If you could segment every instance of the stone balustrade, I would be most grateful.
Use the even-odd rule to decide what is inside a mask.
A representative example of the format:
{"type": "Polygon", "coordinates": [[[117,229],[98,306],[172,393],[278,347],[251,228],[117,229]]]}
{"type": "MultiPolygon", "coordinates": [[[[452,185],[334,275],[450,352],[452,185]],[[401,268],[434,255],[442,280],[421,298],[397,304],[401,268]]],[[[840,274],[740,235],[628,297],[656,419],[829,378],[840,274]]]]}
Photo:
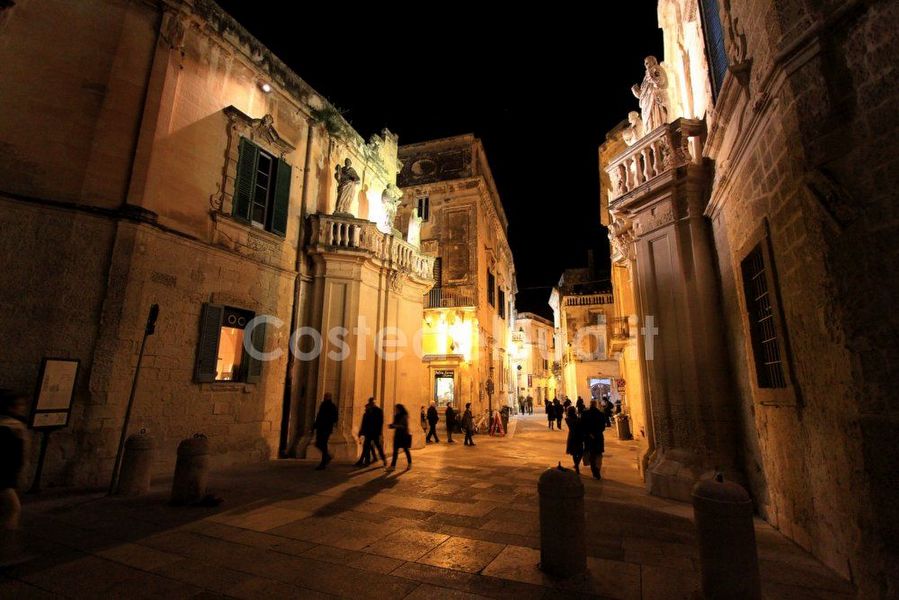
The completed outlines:
{"type": "Polygon", "coordinates": [[[334,215],[315,214],[309,217],[312,224],[310,246],[326,251],[356,251],[366,253],[394,269],[410,274],[421,280],[432,280],[435,258],[421,254],[418,248],[394,235],[380,231],[375,223],[366,220],[334,215]]]}
{"type": "Polygon", "coordinates": [[[572,295],[565,296],[564,301],[565,306],[580,306],[597,305],[610,304],[614,303],[613,294],[609,293],[600,293],[598,294],[572,295]]]}
{"type": "Polygon", "coordinates": [[[617,199],[634,191],[658,177],[679,167],[691,164],[702,164],[702,139],[704,135],[704,128],[701,121],[681,118],[674,122],[657,128],[643,137],[610,162],[606,169],[612,183],[608,196],[610,204],[617,199]]]}

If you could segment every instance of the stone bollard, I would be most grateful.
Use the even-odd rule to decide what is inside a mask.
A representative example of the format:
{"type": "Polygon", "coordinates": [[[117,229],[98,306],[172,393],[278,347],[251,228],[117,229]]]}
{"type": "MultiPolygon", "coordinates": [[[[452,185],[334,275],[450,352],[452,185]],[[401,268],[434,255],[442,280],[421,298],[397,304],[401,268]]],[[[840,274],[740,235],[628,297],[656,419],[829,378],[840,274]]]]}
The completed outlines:
{"type": "Polygon", "coordinates": [[[196,434],[191,438],[185,439],[179,445],[177,451],[177,460],[173,483],[170,503],[176,506],[195,503],[206,496],[209,464],[209,443],[207,437],[201,434],[196,434]]]}
{"type": "Polygon", "coordinates": [[[541,570],[554,577],[567,578],[585,573],[587,568],[586,561],[584,497],[584,488],[579,476],[572,470],[566,469],[560,466],[548,469],[540,476],[538,484],[539,502],[541,570]]]}
{"type": "Polygon", "coordinates": [[[129,436],[125,443],[123,457],[115,492],[118,495],[135,496],[149,492],[152,466],[154,455],[154,440],[142,430],[141,433],[129,436]]]}
{"type": "Polygon", "coordinates": [[[761,600],[761,591],[757,552],[753,521],[753,503],[745,489],[737,483],[723,480],[723,476],[719,473],[714,478],[701,481],[693,487],[692,497],[699,549],[703,596],[707,600],[761,600]]]}

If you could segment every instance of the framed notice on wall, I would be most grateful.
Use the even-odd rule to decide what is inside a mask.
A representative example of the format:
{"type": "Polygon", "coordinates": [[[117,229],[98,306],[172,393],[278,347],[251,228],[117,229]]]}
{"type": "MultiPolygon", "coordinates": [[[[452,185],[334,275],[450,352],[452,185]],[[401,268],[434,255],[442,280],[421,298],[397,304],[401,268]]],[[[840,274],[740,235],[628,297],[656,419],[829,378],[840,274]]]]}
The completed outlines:
{"type": "Polygon", "coordinates": [[[31,427],[35,429],[44,429],[65,427],[68,423],[80,361],[75,359],[43,358],[36,397],[31,413],[31,427]]]}

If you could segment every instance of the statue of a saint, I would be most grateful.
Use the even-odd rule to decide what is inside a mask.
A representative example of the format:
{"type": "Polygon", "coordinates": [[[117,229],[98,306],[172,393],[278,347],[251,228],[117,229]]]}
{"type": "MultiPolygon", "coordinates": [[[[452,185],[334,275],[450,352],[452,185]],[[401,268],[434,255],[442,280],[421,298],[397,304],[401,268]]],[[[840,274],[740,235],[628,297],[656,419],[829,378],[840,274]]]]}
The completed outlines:
{"type": "Polygon", "coordinates": [[[417,248],[420,247],[421,228],[422,218],[413,213],[410,217],[407,234],[406,241],[417,248]]]}
{"type": "Polygon", "coordinates": [[[384,230],[388,233],[393,233],[394,223],[399,205],[401,203],[402,191],[393,184],[389,183],[382,193],[381,199],[385,215],[384,224],[384,230]]]}
{"type": "Polygon", "coordinates": [[[337,165],[335,172],[335,178],[338,183],[337,192],[337,200],[334,214],[353,215],[350,211],[356,190],[356,185],[361,180],[356,171],[352,168],[350,158],[346,158],[344,167],[337,165]]]}
{"type": "Polygon", "coordinates": [[[642,84],[636,84],[631,88],[633,93],[639,100],[645,133],[649,133],[667,122],[669,106],[667,93],[668,81],[664,70],[653,55],[645,59],[644,63],[646,70],[642,84]]]}
{"type": "Polygon", "coordinates": [[[624,142],[629,146],[633,145],[644,136],[644,132],[643,121],[640,115],[637,111],[632,111],[628,113],[628,121],[630,125],[623,130],[622,135],[624,142]]]}

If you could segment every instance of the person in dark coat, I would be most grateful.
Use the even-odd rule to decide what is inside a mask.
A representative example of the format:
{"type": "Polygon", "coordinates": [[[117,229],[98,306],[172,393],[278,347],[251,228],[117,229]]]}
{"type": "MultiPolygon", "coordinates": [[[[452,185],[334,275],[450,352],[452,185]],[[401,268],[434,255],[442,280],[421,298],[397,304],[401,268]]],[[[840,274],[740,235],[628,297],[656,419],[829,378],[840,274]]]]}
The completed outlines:
{"type": "Polygon", "coordinates": [[[439,439],[437,435],[436,427],[439,422],[439,414],[433,401],[427,410],[428,433],[426,439],[426,443],[431,443],[432,435],[435,442],[439,444],[439,439]]]}
{"type": "Polygon", "coordinates": [[[0,566],[11,566],[29,559],[23,554],[20,535],[21,505],[17,490],[28,452],[27,431],[25,420],[27,396],[7,390],[0,390],[0,566]]]}
{"type": "Polygon", "coordinates": [[[583,412],[586,410],[586,406],[584,401],[582,397],[579,396],[577,399],[576,404],[577,413],[579,417],[582,416],[583,412]]]}
{"type": "Polygon", "coordinates": [[[333,457],[328,453],[328,441],[331,434],[338,419],[338,410],[332,400],[332,395],[329,391],[324,397],[313,425],[313,430],[316,434],[315,447],[321,451],[321,461],[315,470],[324,470],[333,457]]]}
{"type": "MultiPolygon", "coordinates": [[[[570,408],[572,404],[569,398],[566,397],[562,405],[562,412],[561,414],[564,420],[565,419],[567,425],[567,417],[569,406],[570,408]]],[[[561,424],[559,424],[559,428],[561,429],[561,424]]]]}
{"type": "Polygon", "coordinates": [[[555,397],[552,403],[548,401],[546,402],[545,409],[548,422],[548,428],[552,430],[554,427],[555,418],[554,409],[556,403],[557,405],[558,401],[555,397]]]}
{"type": "Polygon", "coordinates": [[[362,453],[359,460],[355,464],[355,466],[367,466],[376,459],[375,451],[377,451],[386,468],[386,459],[381,440],[384,419],[382,409],[376,405],[373,397],[370,397],[366,406],[359,432],[359,436],[364,438],[362,453]]]}
{"type": "Polygon", "coordinates": [[[453,431],[456,425],[455,416],[455,412],[452,407],[452,403],[448,403],[446,407],[445,414],[445,420],[447,436],[447,443],[454,443],[452,436],[453,431]]]}
{"type": "Polygon", "coordinates": [[[386,469],[390,471],[395,470],[399,451],[403,450],[407,459],[407,470],[411,468],[412,460],[410,451],[411,443],[411,435],[409,432],[409,417],[408,412],[402,404],[395,404],[393,421],[388,427],[394,430],[393,455],[391,465],[386,469]]]}
{"type": "Polygon", "coordinates": [[[555,419],[557,429],[561,431],[562,425],[562,421],[564,417],[564,412],[563,407],[558,399],[556,398],[553,403],[553,415],[555,419]]]}
{"type": "Polygon", "coordinates": [[[595,479],[601,479],[602,456],[604,452],[604,440],[603,431],[609,424],[608,418],[597,406],[597,400],[591,400],[591,407],[583,414],[582,421],[584,440],[584,451],[589,454],[589,461],[592,474],[595,479]]]}
{"type": "Polygon", "coordinates": [[[583,427],[578,415],[575,407],[569,407],[566,418],[566,423],[568,427],[568,434],[566,448],[566,453],[572,456],[574,467],[577,473],[580,474],[579,466],[584,453],[584,444],[583,427]]]}
{"type": "Polygon", "coordinates": [[[471,446],[475,445],[472,439],[474,424],[471,409],[471,404],[468,402],[465,406],[465,410],[462,419],[462,428],[465,435],[464,445],[471,446]]]}

